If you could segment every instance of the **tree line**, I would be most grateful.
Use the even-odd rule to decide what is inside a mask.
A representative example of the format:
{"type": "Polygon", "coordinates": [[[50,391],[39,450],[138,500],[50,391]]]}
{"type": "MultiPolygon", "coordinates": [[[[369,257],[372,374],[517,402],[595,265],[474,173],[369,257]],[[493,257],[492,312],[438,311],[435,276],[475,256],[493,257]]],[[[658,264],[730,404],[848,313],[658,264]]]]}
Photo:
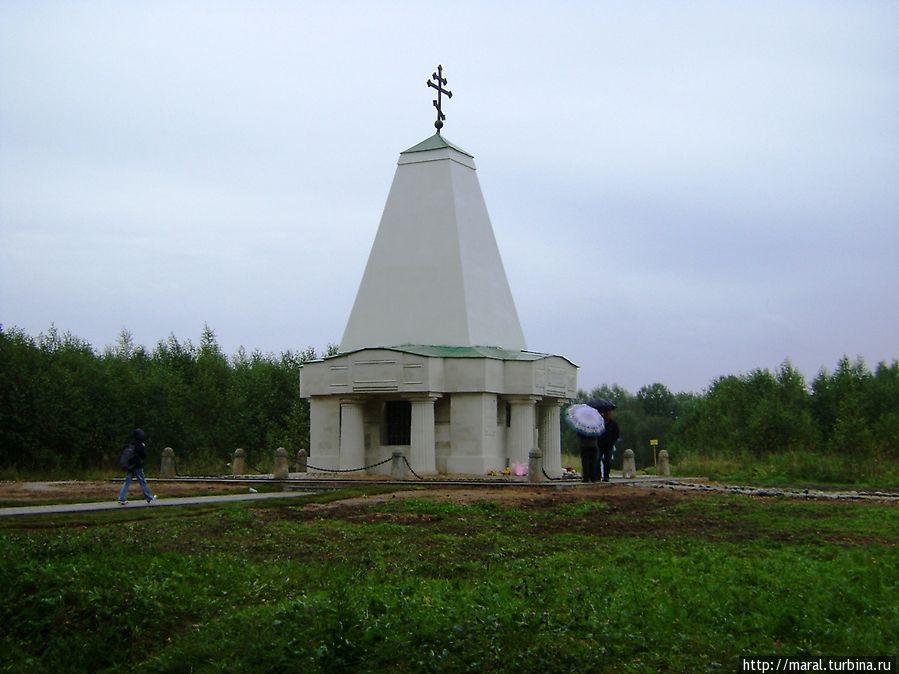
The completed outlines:
{"type": "MultiPolygon", "coordinates": [[[[658,446],[676,454],[689,453],[710,456],[727,454],[762,458],[768,455],[795,452],[849,455],[894,462],[899,459],[899,361],[880,362],[872,373],[860,357],[853,362],[844,356],[833,371],[822,369],[810,384],[787,360],[774,372],[759,368],[745,374],[720,376],[703,393],[673,393],[661,382],[645,386],[633,394],[620,387],[604,385],[589,391],[579,391],[574,403],[601,397],[615,401],[618,407],[615,413],[623,434],[615,458],[620,465],[622,449],[634,449],[638,466],[653,465],[653,451],[649,440],[659,440],[658,446]]],[[[563,426],[563,446],[574,450],[578,445],[574,432],[563,426]]]]}
{"type": "Polygon", "coordinates": [[[98,353],[84,340],[52,328],[35,339],[18,330],[0,330],[0,467],[31,471],[62,471],[112,466],[135,426],[146,430],[150,460],[160,455],[163,447],[171,446],[185,463],[223,466],[236,448],[242,447],[259,458],[280,446],[299,449],[298,444],[309,440],[309,404],[299,398],[299,373],[302,362],[318,357],[314,349],[277,355],[241,350],[234,356],[224,355],[212,329],[205,327],[198,345],[172,337],[159,341],[151,351],[134,343],[130,332],[123,330],[116,344],[98,353]]]}
{"type": "MultiPolygon", "coordinates": [[[[301,363],[318,357],[314,349],[269,354],[241,349],[233,356],[224,355],[211,328],[205,328],[197,345],[170,336],[150,349],[134,344],[131,334],[123,329],[116,344],[98,352],[86,341],[52,328],[35,338],[19,330],[0,327],[0,468],[37,472],[111,467],[133,427],[142,427],[148,435],[151,459],[170,445],[184,462],[223,467],[238,446],[260,461],[280,445],[293,452],[309,445],[309,406],[298,394],[301,363]]],[[[730,453],[761,457],[782,452],[852,453],[887,460],[899,460],[899,362],[879,363],[872,372],[860,358],[853,362],[844,356],[833,371],[822,370],[810,383],[787,361],[776,372],[760,369],[745,374],[720,376],[702,393],[674,393],[661,383],[649,384],[632,393],[615,384],[579,391],[574,403],[600,397],[614,400],[623,438],[618,449],[633,448],[639,466],[652,465],[652,438],[671,452],[717,455],[730,453]]],[[[563,423],[563,449],[576,454],[579,446],[574,432],[563,423]]],[[[336,346],[329,344],[324,355],[336,353],[336,346]]]]}

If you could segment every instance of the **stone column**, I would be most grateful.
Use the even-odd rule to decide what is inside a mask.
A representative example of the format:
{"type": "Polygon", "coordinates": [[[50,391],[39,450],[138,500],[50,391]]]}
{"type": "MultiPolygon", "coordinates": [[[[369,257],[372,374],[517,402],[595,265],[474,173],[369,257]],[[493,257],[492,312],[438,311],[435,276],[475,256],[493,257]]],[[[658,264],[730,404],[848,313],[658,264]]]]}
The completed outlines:
{"type": "Polygon", "coordinates": [[[436,474],[435,427],[434,404],[439,396],[432,395],[422,398],[412,398],[411,403],[411,441],[409,462],[413,470],[419,475],[436,474]]]}
{"type": "Polygon", "coordinates": [[[241,448],[237,448],[234,453],[232,461],[232,474],[237,475],[246,475],[246,454],[245,450],[241,448]]]}
{"type": "MultiPolygon", "coordinates": [[[[339,469],[340,428],[340,421],[341,413],[340,409],[341,397],[327,395],[316,395],[309,398],[309,422],[310,444],[308,448],[309,452],[309,463],[319,469],[328,470],[339,469]]],[[[310,467],[313,472],[318,471],[310,467]]]]}
{"type": "Polygon", "coordinates": [[[175,461],[174,450],[170,446],[163,449],[160,473],[160,478],[174,478],[176,474],[175,467],[175,461]]]}
{"type": "Polygon", "coordinates": [[[536,423],[536,403],[538,399],[532,396],[525,396],[521,397],[511,397],[507,399],[511,407],[511,425],[507,447],[507,453],[510,465],[516,463],[528,465],[529,450],[533,449],[534,439],[534,431],[536,423]]]}
{"type": "Polygon", "coordinates": [[[289,477],[288,458],[288,454],[286,448],[280,447],[276,449],[273,470],[273,479],[286,479],[289,477]]]}
{"type": "Polygon", "coordinates": [[[528,478],[530,483],[539,483],[545,481],[543,473],[545,469],[543,463],[544,458],[542,452],[538,449],[534,448],[529,453],[529,461],[528,478]]]}
{"type": "Polygon", "coordinates": [[[669,456],[667,450],[662,449],[658,455],[658,459],[657,474],[663,476],[670,477],[671,473],[670,469],[669,456]]]}
{"type": "Polygon", "coordinates": [[[340,409],[339,470],[345,470],[356,469],[364,467],[364,426],[363,405],[361,401],[354,399],[341,400],[340,409]]]}
{"type": "Polygon", "coordinates": [[[307,449],[301,448],[297,454],[296,459],[297,473],[307,473],[308,454],[307,449]]]}
{"type": "Polygon", "coordinates": [[[562,474],[561,455],[561,430],[560,419],[561,401],[552,399],[544,402],[542,406],[541,427],[543,461],[544,470],[550,478],[560,478],[562,474]]]}
{"type": "Polygon", "coordinates": [[[404,459],[404,455],[402,451],[397,450],[392,452],[391,473],[391,480],[396,481],[401,481],[406,479],[406,468],[404,459]]]}
{"type": "Polygon", "coordinates": [[[635,455],[632,449],[628,449],[624,451],[623,460],[623,477],[627,479],[631,479],[636,477],[635,455]]]}

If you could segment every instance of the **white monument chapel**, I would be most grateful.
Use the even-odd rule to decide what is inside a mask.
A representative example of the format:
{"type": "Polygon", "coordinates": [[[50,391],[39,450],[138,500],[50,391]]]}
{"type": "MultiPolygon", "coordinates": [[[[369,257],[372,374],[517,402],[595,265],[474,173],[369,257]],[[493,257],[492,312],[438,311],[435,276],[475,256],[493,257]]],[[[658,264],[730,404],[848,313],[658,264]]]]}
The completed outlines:
{"type": "MultiPolygon", "coordinates": [[[[311,428],[309,464],[325,470],[351,470],[380,463],[401,450],[417,475],[441,473],[480,475],[518,463],[527,465],[530,450],[538,446],[544,456],[544,469],[551,478],[561,476],[560,406],[576,394],[577,367],[563,357],[528,351],[478,180],[473,156],[446,140],[440,133],[443,124],[442,95],[451,96],[440,66],[427,85],[437,90],[437,133],[399,155],[398,165],[364,274],[337,355],[303,364],[300,385],[301,396],[309,399],[311,428]]],[[[373,468],[369,472],[390,473],[390,463],[373,468]]]]}

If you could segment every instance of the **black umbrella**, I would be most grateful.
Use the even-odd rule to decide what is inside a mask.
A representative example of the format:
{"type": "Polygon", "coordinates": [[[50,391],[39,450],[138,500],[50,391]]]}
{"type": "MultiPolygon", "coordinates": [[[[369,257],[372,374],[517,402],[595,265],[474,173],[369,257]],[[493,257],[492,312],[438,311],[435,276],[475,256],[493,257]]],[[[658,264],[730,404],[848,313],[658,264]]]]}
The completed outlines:
{"type": "Polygon", "coordinates": [[[600,412],[616,409],[617,405],[613,402],[609,400],[605,399],[591,399],[586,404],[600,412]]]}

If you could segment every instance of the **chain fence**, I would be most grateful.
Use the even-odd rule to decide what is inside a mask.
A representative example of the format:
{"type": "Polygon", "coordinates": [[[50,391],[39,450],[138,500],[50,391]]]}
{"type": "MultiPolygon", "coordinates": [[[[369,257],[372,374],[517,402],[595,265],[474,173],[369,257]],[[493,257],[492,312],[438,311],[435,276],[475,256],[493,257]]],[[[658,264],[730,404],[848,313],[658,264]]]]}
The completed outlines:
{"type": "MultiPolygon", "coordinates": [[[[392,461],[394,457],[389,457],[379,462],[357,468],[343,469],[327,469],[310,464],[307,461],[306,468],[312,470],[325,473],[348,473],[366,471],[386,464],[392,461]]],[[[564,482],[571,481],[571,478],[562,477],[554,478],[547,473],[544,466],[541,461],[540,469],[545,480],[551,482],[564,482]]],[[[427,479],[420,475],[414,470],[406,456],[402,456],[403,462],[410,473],[419,480],[425,481],[427,479]]],[[[259,475],[265,475],[270,473],[270,471],[263,471],[254,464],[245,459],[246,466],[259,475]]],[[[175,456],[173,460],[176,475],[180,475],[177,457],[175,456]]]]}
{"type": "Polygon", "coordinates": [[[380,466],[392,461],[392,456],[380,462],[359,468],[347,469],[326,469],[312,465],[307,462],[307,468],[311,468],[313,470],[322,472],[337,473],[345,473],[363,471],[380,466]]]}
{"type": "MultiPolygon", "coordinates": [[[[358,468],[346,469],[326,469],[312,465],[307,463],[307,468],[320,472],[333,473],[346,473],[364,471],[383,465],[392,461],[394,457],[390,457],[379,462],[358,468]]],[[[403,456],[403,460],[410,473],[420,480],[425,480],[422,476],[418,475],[412,467],[407,458],[403,456]]]]}
{"type": "Polygon", "coordinates": [[[543,475],[546,480],[553,482],[557,482],[570,481],[570,478],[561,477],[557,478],[553,478],[546,473],[545,468],[541,461],[541,470],[543,475]]]}
{"type": "Polygon", "coordinates": [[[425,479],[423,478],[415,472],[408,460],[405,456],[403,456],[403,460],[405,464],[408,469],[414,476],[420,480],[421,480],[425,479]]]}

